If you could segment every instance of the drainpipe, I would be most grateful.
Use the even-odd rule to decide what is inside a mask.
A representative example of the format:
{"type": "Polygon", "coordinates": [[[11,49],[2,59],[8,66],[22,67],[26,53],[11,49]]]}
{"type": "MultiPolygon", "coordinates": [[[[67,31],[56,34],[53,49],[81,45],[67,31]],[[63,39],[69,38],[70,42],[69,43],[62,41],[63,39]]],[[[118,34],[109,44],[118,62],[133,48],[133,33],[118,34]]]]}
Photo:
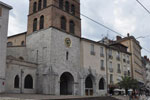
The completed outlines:
{"type": "Polygon", "coordinates": [[[107,94],[108,92],[108,69],[107,62],[108,64],[107,59],[108,61],[107,52],[107,46],[105,51],[106,57],[106,77],[107,85],[106,83],[107,89],[107,94]]]}
{"type": "Polygon", "coordinates": [[[131,62],[130,61],[131,69],[131,75],[133,76],[131,76],[134,80],[134,69],[133,66],[134,68],[133,63],[132,57],[133,59],[133,54],[132,50],[133,50],[131,45],[132,45],[131,41],[132,43],[132,39],[129,40],[130,44],[130,48],[131,52],[130,51],[131,55],[131,58],[130,56],[131,62]]]}
{"type": "Polygon", "coordinates": [[[39,51],[37,50],[36,61],[38,65],[38,59],[39,51]]]}

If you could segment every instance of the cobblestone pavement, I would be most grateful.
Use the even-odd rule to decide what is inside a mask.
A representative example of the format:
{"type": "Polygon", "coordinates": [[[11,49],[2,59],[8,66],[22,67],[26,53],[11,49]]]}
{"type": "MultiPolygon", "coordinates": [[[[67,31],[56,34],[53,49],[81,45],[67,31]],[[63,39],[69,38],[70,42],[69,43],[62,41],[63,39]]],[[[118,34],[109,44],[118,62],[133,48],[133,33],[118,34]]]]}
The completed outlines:
{"type": "Polygon", "coordinates": [[[87,97],[73,96],[55,96],[45,95],[31,94],[0,94],[0,100],[61,100],[59,99],[64,100],[119,100],[111,97],[87,97]],[[73,99],[70,99],[71,98],[73,99]]]}

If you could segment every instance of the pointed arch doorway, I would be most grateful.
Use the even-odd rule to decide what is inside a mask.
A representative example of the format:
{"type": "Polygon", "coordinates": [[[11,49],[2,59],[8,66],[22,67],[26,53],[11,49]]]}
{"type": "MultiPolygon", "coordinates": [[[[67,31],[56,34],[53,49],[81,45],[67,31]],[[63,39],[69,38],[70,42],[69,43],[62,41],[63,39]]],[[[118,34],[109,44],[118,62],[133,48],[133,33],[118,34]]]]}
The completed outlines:
{"type": "Polygon", "coordinates": [[[74,91],[74,79],[71,73],[67,72],[66,72],[62,74],[60,78],[60,95],[73,95],[74,91]]]}
{"type": "Polygon", "coordinates": [[[85,95],[90,96],[92,96],[94,92],[93,85],[93,76],[92,75],[88,75],[85,80],[85,95]]]}

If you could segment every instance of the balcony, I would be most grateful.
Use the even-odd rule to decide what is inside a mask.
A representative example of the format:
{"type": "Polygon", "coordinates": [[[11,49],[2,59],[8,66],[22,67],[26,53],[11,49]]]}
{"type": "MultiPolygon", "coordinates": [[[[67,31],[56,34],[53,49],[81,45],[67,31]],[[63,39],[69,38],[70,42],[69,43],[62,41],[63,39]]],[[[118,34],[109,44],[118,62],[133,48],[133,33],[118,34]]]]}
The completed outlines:
{"type": "Polygon", "coordinates": [[[92,54],[90,55],[95,55],[95,52],[93,51],[89,52],[92,54]]]}
{"type": "Polygon", "coordinates": [[[130,61],[128,59],[127,64],[130,64],[130,61]]]}
{"type": "Polygon", "coordinates": [[[113,59],[113,56],[111,55],[109,55],[109,59],[113,59]]]}
{"type": "Polygon", "coordinates": [[[117,72],[120,74],[121,72],[121,70],[119,68],[117,72]]]}
{"type": "Polygon", "coordinates": [[[104,54],[100,54],[101,57],[104,57],[104,54]]]}
{"type": "Polygon", "coordinates": [[[123,59],[123,62],[126,63],[126,59],[123,59]]]}
{"type": "Polygon", "coordinates": [[[113,72],[113,68],[109,68],[109,71],[112,72],[113,72]]]}
{"type": "Polygon", "coordinates": [[[101,66],[101,70],[104,71],[105,69],[105,67],[103,66],[101,66]]]}
{"type": "Polygon", "coordinates": [[[125,72],[124,70],[124,76],[127,76],[128,75],[126,70],[125,72]]]}
{"type": "Polygon", "coordinates": [[[119,56],[115,58],[118,59],[116,60],[120,61],[120,57],[119,56]]]}

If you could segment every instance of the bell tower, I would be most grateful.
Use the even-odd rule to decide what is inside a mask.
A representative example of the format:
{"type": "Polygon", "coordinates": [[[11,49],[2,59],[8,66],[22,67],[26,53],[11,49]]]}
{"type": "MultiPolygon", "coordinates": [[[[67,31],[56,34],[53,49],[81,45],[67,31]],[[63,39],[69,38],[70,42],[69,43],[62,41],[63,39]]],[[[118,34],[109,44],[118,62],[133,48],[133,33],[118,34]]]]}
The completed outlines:
{"type": "Polygon", "coordinates": [[[28,17],[28,25],[27,34],[31,34],[33,32],[52,27],[64,32],[71,34],[73,34],[77,36],[81,37],[81,27],[80,10],[80,0],[30,0],[29,14],[28,17]]]}

